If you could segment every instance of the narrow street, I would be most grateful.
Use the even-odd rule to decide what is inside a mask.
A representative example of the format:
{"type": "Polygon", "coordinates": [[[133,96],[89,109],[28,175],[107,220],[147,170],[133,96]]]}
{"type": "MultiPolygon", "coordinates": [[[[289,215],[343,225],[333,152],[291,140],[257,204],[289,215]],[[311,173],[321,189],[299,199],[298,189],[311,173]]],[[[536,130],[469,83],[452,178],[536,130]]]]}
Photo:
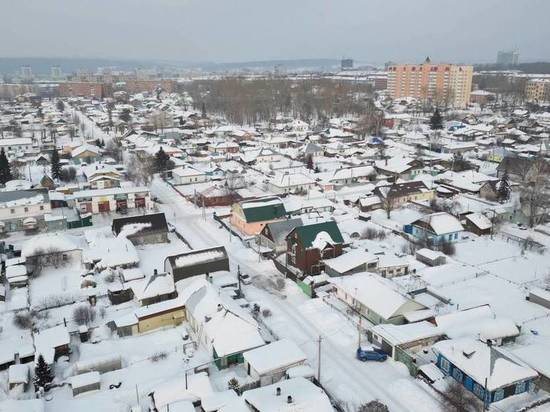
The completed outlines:
{"type": "MultiPolygon", "coordinates": [[[[287,337],[293,339],[308,356],[310,364],[316,368],[318,364],[318,340],[321,335],[321,382],[333,397],[338,398],[343,395],[348,399],[353,399],[356,405],[346,405],[353,408],[372,399],[379,399],[388,405],[391,411],[436,411],[442,409],[440,399],[423,383],[411,378],[403,365],[387,363],[361,363],[355,359],[356,338],[348,339],[349,335],[355,333],[353,325],[342,318],[341,331],[336,330],[331,333],[315,323],[315,313],[310,314],[312,318],[300,311],[301,307],[311,301],[302,294],[290,295],[284,299],[266,290],[250,285],[245,290],[248,299],[265,303],[273,313],[272,318],[266,321],[280,338],[287,337]]],[[[242,271],[251,275],[270,276],[280,275],[270,261],[258,261],[257,254],[243,245],[238,239],[234,238],[230,241],[227,231],[220,229],[215,221],[209,216],[203,217],[202,211],[186,201],[171,187],[158,178],[153,181],[151,189],[153,194],[163,202],[161,209],[165,211],[167,218],[194,248],[200,248],[224,245],[228,252],[232,266],[232,271],[236,272],[238,265],[242,271]]]]}

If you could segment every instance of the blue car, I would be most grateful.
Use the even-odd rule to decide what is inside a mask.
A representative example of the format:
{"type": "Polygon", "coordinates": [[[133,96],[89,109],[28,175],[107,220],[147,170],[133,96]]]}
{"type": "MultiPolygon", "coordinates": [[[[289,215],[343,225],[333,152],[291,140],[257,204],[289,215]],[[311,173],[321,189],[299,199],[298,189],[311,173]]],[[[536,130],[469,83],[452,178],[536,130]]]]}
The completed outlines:
{"type": "Polygon", "coordinates": [[[357,359],[364,362],[367,361],[375,361],[382,362],[386,360],[388,355],[384,353],[380,350],[364,350],[359,347],[357,350],[356,355],[357,359]]]}

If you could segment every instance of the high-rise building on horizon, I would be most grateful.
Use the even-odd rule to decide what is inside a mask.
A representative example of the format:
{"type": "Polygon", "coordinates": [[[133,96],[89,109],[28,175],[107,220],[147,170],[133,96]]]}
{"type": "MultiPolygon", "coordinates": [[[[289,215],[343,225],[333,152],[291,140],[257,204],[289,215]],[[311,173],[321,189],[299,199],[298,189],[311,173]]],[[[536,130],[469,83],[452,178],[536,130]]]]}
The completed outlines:
{"type": "Polygon", "coordinates": [[[514,66],[518,64],[519,62],[519,52],[516,48],[516,50],[502,50],[498,51],[496,63],[499,65],[506,66],[514,66]]]}
{"type": "Polygon", "coordinates": [[[33,79],[33,74],[31,66],[27,65],[23,66],[22,65],[20,70],[21,72],[21,77],[23,81],[32,81],[33,79]]]}
{"type": "Polygon", "coordinates": [[[345,58],[341,60],[341,70],[343,71],[348,70],[352,70],[354,66],[354,62],[353,59],[349,58],[345,58]]]}
{"type": "Polygon", "coordinates": [[[60,66],[52,66],[50,69],[50,75],[52,79],[57,80],[62,78],[63,76],[63,74],[60,66]]]}
{"type": "Polygon", "coordinates": [[[469,102],[472,84],[473,66],[469,65],[441,64],[434,64],[427,58],[423,64],[392,64],[388,66],[388,90],[392,99],[412,97],[425,102],[430,102],[439,106],[448,106],[460,108],[466,107],[469,102]]]}

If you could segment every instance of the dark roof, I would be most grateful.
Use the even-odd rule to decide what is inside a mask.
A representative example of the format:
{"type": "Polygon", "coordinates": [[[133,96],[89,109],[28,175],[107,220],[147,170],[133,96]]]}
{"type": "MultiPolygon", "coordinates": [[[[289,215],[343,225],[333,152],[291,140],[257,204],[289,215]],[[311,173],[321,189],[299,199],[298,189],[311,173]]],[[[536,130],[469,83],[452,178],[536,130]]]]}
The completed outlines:
{"type": "Polygon", "coordinates": [[[271,238],[276,244],[284,240],[289,233],[295,228],[302,225],[303,223],[301,218],[292,218],[294,219],[283,220],[269,223],[263,228],[262,232],[269,230],[271,234],[271,238]]]}
{"type": "Polygon", "coordinates": [[[333,241],[337,244],[340,244],[344,242],[342,235],[335,221],[327,221],[298,227],[294,229],[301,243],[304,248],[311,248],[314,241],[319,233],[324,232],[328,233],[333,241]]]}
{"type": "Polygon", "coordinates": [[[150,223],[151,226],[143,229],[135,236],[148,233],[149,232],[158,232],[160,231],[167,232],[168,228],[164,213],[160,213],[144,215],[138,215],[134,216],[117,218],[113,219],[112,226],[112,230],[115,235],[119,234],[125,225],[140,223],[150,223]]]}
{"type": "Polygon", "coordinates": [[[248,223],[259,222],[277,219],[284,217],[287,214],[283,203],[277,198],[265,198],[263,199],[258,199],[246,202],[242,202],[241,205],[245,218],[248,223]],[[254,206],[249,205],[253,202],[254,206]],[[265,202],[265,205],[261,204],[265,202]]]}
{"type": "MultiPolygon", "coordinates": [[[[409,181],[407,182],[399,183],[395,183],[390,186],[390,190],[386,193],[390,198],[406,196],[412,194],[417,193],[423,190],[430,190],[423,181],[409,181]]],[[[380,188],[381,187],[376,187],[374,191],[377,195],[385,197],[380,188]]],[[[382,187],[387,187],[386,185],[382,187]]]]}

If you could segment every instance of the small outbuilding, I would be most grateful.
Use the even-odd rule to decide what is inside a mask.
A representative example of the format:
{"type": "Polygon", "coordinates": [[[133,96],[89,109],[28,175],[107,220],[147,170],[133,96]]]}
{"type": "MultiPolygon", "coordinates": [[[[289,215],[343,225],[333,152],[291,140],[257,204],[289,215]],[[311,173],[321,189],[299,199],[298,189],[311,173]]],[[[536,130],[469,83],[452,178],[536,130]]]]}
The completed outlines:
{"type": "Polygon", "coordinates": [[[118,237],[120,233],[126,230],[131,231],[126,236],[134,245],[141,244],[164,243],[168,242],[168,227],[164,213],[153,213],[155,214],[140,215],[117,218],[113,219],[112,226],[113,234],[118,237]]]}
{"type": "Polygon", "coordinates": [[[100,384],[101,380],[99,372],[94,371],[92,372],[85,373],[73,376],[69,378],[69,382],[71,386],[73,396],[92,391],[100,390],[100,384]]]}
{"type": "Polygon", "coordinates": [[[164,264],[164,270],[168,273],[172,275],[175,282],[190,277],[203,274],[208,274],[220,271],[229,271],[229,259],[224,246],[217,247],[192,251],[167,257],[164,264]]]}

